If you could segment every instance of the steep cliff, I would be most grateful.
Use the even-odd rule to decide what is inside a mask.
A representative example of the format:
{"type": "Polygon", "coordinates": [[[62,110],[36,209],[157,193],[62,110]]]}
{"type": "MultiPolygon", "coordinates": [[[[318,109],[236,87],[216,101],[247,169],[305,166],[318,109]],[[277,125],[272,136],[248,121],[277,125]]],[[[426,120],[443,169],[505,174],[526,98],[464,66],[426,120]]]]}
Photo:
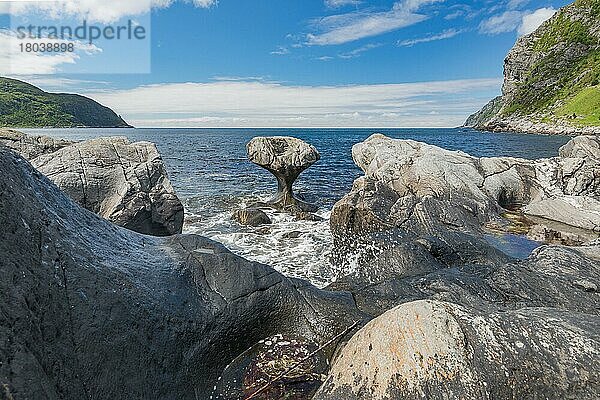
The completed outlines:
{"type": "Polygon", "coordinates": [[[575,134],[600,134],[600,0],[577,0],[572,4],[563,8],[531,34],[521,37],[505,59],[503,93],[500,106],[496,98],[477,114],[472,115],[465,125],[492,131],[518,131],[534,133],[575,134]]]}

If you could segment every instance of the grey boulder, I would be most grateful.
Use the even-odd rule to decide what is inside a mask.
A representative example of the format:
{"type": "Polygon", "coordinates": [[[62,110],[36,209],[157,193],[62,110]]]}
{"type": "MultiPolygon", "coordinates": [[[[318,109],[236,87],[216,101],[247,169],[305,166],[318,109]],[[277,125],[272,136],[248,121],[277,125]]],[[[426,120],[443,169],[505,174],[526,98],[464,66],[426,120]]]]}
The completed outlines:
{"type": "Polygon", "coordinates": [[[272,222],[268,215],[263,211],[259,209],[255,208],[243,208],[245,209],[236,210],[233,215],[233,219],[241,224],[256,227],[262,225],[268,225],[272,223],[272,222]]]}
{"type": "Polygon", "coordinates": [[[83,142],[74,142],[41,135],[30,135],[11,130],[0,130],[0,144],[12,149],[31,162],[79,204],[116,224],[141,233],[158,236],[165,236],[182,232],[183,222],[183,206],[169,180],[165,166],[154,144],[145,142],[131,143],[126,138],[101,138],[83,142]]]}
{"type": "Polygon", "coordinates": [[[141,233],[158,236],[166,236],[182,232],[184,213],[183,206],[169,180],[165,166],[155,145],[148,142],[131,143],[124,137],[101,138],[75,143],[50,154],[40,156],[31,161],[33,166],[49,178],[70,197],[85,208],[122,227],[141,233]]]}
{"type": "Polygon", "coordinates": [[[353,146],[353,159],[366,175],[355,181],[352,191],[335,205],[330,219],[332,231],[341,241],[366,234],[394,229],[399,229],[407,234],[421,236],[427,234],[439,236],[438,231],[450,230],[479,234],[483,234],[483,227],[490,223],[504,224],[503,213],[521,209],[527,214],[527,205],[542,201],[577,198],[579,208],[563,208],[560,215],[547,215],[543,217],[586,229],[600,224],[600,217],[595,211],[595,200],[600,200],[600,155],[596,152],[598,138],[575,139],[560,151],[562,156],[549,159],[529,160],[505,157],[477,158],[461,152],[450,151],[434,146],[409,140],[397,140],[374,134],[364,142],[353,146]],[[584,221],[577,216],[588,212],[589,218],[584,221]]]}
{"type": "Polygon", "coordinates": [[[295,197],[293,193],[293,184],[300,174],[320,159],[320,154],[313,146],[299,139],[291,137],[255,137],[247,145],[247,152],[250,161],[266,169],[276,177],[278,184],[278,191],[275,197],[266,204],[278,209],[305,212],[313,212],[317,210],[316,206],[305,202],[295,197]]]}
{"type": "Polygon", "coordinates": [[[597,328],[600,318],[596,315],[578,314],[547,308],[525,308],[514,311],[482,311],[440,301],[416,301],[404,304],[387,312],[369,323],[354,336],[337,357],[326,381],[314,398],[316,400],[427,399],[496,399],[519,398],[569,399],[596,399],[600,394],[600,383],[596,377],[600,366],[600,343],[597,328]]]}
{"type": "MultiPolygon", "coordinates": [[[[588,212],[593,208],[585,199],[596,199],[596,159],[582,152],[583,158],[563,157],[533,161],[510,158],[479,158],[412,141],[395,140],[376,135],[353,149],[354,160],[366,173],[354,183],[352,191],[335,205],[330,222],[334,238],[334,261],[340,275],[328,289],[351,291],[360,310],[376,318],[352,338],[338,355],[326,380],[313,399],[317,400],[415,398],[448,399],[540,398],[555,399],[571,398],[594,399],[600,394],[600,383],[596,376],[600,349],[598,332],[599,314],[600,239],[575,247],[549,245],[539,246],[525,259],[516,259],[500,250],[506,236],[490,233],[491,224],[508,224],[507,213],[518,214],[518,208],[546,201],[577,199],[588,212]]],[[[554,211],[549,219],[569,218],[554,211]]],[[[570,219],[568,223],[581,225],[590,221],[570,219]]],[[[575,215],[575,208],[562,207],[567,212],[575,215]]]]}

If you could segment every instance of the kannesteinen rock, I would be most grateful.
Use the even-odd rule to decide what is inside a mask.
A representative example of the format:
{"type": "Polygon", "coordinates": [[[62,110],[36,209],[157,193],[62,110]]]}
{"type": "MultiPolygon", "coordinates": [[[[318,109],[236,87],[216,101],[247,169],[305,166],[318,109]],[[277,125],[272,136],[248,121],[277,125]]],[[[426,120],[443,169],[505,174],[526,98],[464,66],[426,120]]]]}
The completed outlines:
{"type": "Polygon", "coordinates": [[[316,206],[305,202],[295,197],[293,193],[293,184],[300,174],[320,159],[320,154],[313,146],[299,139],[290,137],[255,137],[247,145],[247,151],[250,161],[266,169],[276,177],[278,184],[278,194],[266,204],[280,210],[296,212],[313,212],[317,210],[316,206]]]}
{"type": "Polygon", "coordinates": [[[572,4],[563,8],[531,34],[521,37],[507,56],[504,65],[504,81],[502,98],[493,100],[480,111],[469,118],[465,125],[479,129],[501,132],[511,131],[533,133],[579,135],[586,134],[600,134],[600,64],[598,64],[598,53],[600,49],[600,0],[577,0],[572,4]]]}
{"type": "Polygon", "coordinates": [[[79,206],[25,160],[5,147],[0,146],[0,300],[0,399],[208,399],[221,372],[234,358],[261,340],[275,334],[298,335],[317,343],[325,342],[363,316],[355,307],[350,294],[320,291],[304,281],[286,278],[267,266],[242,259],[211,240],[193,235],[178,235],[162,238],[143,235],[116,226],[79,206]]]}
{"type": "Polygon", "coordinates": [[[182,232],[184,213],[183,206],[169,180],[166,169],[155,145],[148,142],[130,143],[125,137],[102,138],[76,143],[39,136],[31,136],[12,131],[0,131],[0,142],[15,150],[31,161],[36,168],[48,177],[73,199],[84,207],[116,224],[140,233],[158,236],[166,236],[182,232]]]}
{"type": "MultiPolygon", "coordinates": [[[[511,158],[477,158],[422,143],[374,135],[363,143],[353,146],[353,158],[366,174],[356,181],[351,192],[336,204],[331,215],[335,261],[340,270],[339,278],[327,289],[351,291],[359,308],[376,318],[354,336],[340,353],[314,400],[374,400],[394,398],[466,399],[527,398],[561,399],[565,398],[594,399],[600,395],[600,382],[596,377],[600,344],[596,326],[600,323],[598,291],[600,267],[600,239],[575,247],[552,245],[539,247],[525,260],[514,259],[498,250],[496,237],[488,233],[487,226],[506,227],[509,223],[501,217],[508,209],[543,201],[568,198],[598,200],[598,137],[578,137],[561,149],[561,157],[534,161],[511,158]]],[[[564,207],[562,213],[580,212],[564,207]]]]}

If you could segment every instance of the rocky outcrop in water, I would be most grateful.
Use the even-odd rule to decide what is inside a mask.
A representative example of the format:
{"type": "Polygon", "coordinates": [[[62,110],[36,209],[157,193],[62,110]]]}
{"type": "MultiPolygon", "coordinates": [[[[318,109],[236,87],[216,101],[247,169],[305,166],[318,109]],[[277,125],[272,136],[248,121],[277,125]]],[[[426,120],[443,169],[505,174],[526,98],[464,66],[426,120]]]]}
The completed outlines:
{"type": "Polygon", "coordinates": [[[116,224],[140,233],[163,236],[181,233],[183,224],[184,210],[167,176],[166,170],[159,153],[154,144],[147,142],[130,143],[126,138],[100,138],[73,144],[51,154],[38,157],[32,161],[33,166],[49,178],[70,197],[82,206],[116,224]]]}
{"type": "Polygon", "coordinates": [[[184,213],[183,206],[169,180],[167,172],[161,157],[155,145],[148,142],[131,143],[125,138],[101,138],[77,143],[54,139],[44,136],[32,136],[12,131],[1,131],[0,136],[0,143],[7,145],[32,162],[35,167],[49,178],[74,200],[87,209],[118,225],[140,233],[158,236],[166,236],[182,232],[184,213]]]}
{"type": "Polygon", "coordinates": [[[259,209],[255,208],[246,208],[235,211],[233,215],[233,219],[243,225],[251,226],[256,227],[262,225],[268,225],[272,223],[272,222],[268,215],[263,211],[259,209]]]}
{"type": "MultiPolygon", "coordinates": [[[[335,206],[331,216],[335,261],[340,270],[339,278],[327,289],[351,291],[359,309],[376,318],[355,334],[337,356],[325,382],[315,396],[315,400],[418,398],[447,399],[541,398],[554,399],[572,398],[593,399],[600,395],[600,381],[595,377],[600,351],[600,338],[595,327],[600,323],[600,299],[597,294],[600,272],[600,239],[575,247],[552,245],[539,247],[526,259],[516,259],[500,251],[502,241],[519,238],[492,230],[490,226],[510,231],[507,209],[565,198],[596,199],[598,165],[595,138],[576,138],[561,150],[561,158],[533,161],[510,158],[478,158],[413,141],[389,139],[381,135],[375,135],[353,148],[353,159],[366,173],[356,181],[351,192],[335,206]]],[[[580,211],[564,208],[571,216],[580,211]]]]}
{"type": "Polygon", "coordinates": [[[266,204],[280,210],[296,212],[313,212],[317,210],[316,206],[305,202],[295,197],[293,193],[293,184],[300,174],[320,159],[320,154],[313,146],[299,139],[290,137],[256,137],[247,144],[247,151],[250,161],[266,169],[276,177],[278,184],[278,191],[276,196],[266,204]]]}
{"type": "Polygon", "coordinates": [[[352,191],[335,205],[331,217],[332,232],[339,237],[353,236],[395,229],[399,229],[406,234],[417,236],[431,235],[439,237],[444,227],[451,231],[481,234],[484,224],[507,225],[501,215],[510,210],[533,208],[538,202],[545,201],[578,198],[580,208],[563,208],[560,215],[543,215],[548,219],[585,229],[591,227],[588,221],[580,225],[580,213],[588,213],[594,225],[600,225],[600,218],[595,212],[595,200],[600,199],[600,152],[596,151],[599,139],[593,136],[577,138],[563,148],[559,157],[534,161],[507,157],[477,158],[461,152],[448,151],[435,146],[408,140],[394,140],[381,135],[373,135],[364,142],[353,147],[353,159],[366,175],[355,181],[352,191]]]}
{"type": "Polygon", "coordinates": [[[509,131],[546,134],[587,135],[600,134],[600,115],[598,111],[600,99],[598,55],[600,51],[600,2],[596,0],[578,0],[563,8],[531,34],[520,37],[506,58],[504,64],[504,82],[501,100],[494,99],[479,112],[469,117],[465,125],[481,129],[499,132],[509,131]]]}
{"type": "Polygon", "coordinates": [[[265,265],[248,261],[232,254],[221,245],[205,238],[192,235],[177,235],[166,238],[146,236],[116,226],[77,205],[49,180],[14,152],[0,145],[0,271],[0,397],[10,399],[108,399],[127,398],[182,399],[208,399],[221,372],[230,361],[261,340],[276,334],[301,336],[319,344],[329,339],[363,316],[356,309],[350,294],[319,291],[305,281],[287,278],[265,265]]]}

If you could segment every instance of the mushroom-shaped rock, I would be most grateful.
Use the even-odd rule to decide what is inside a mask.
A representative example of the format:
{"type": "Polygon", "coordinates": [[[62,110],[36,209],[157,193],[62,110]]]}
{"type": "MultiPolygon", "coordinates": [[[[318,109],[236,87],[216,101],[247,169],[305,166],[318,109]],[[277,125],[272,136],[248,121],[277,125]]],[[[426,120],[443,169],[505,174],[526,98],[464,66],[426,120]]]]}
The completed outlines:
{"type": "Polygon", "coordinates": [[[316,148],[300,139],[289,137],[256,137],[247,144],[247,151],[250,161],[268,170],[278,179],[278,192],[275,198],[269,201],[268,205],[280,210],[294,210],[308,212],[315,212],[317,207],[294,197],[292,189],[293,183],[301,173],[320,159],[320,155],[316,148]]]}

